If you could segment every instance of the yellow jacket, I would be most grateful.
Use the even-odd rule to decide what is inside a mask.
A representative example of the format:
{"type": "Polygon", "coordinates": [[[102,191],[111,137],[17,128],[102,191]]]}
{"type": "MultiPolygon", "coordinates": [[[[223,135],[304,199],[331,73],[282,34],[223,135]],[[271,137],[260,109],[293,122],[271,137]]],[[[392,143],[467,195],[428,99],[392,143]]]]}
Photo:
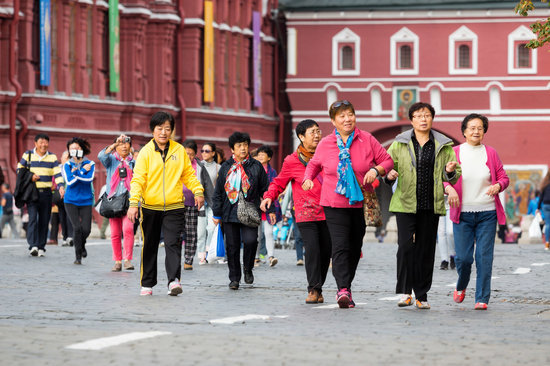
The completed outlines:
{"type": "Polygon", "coordinates": [[[137,207],[140,202],[143,208],[155,210],[171,210],[184,207],[183,185],[192,191],[195,196],[203,196],[203,188],[198,179],[185,150],[182,145],[172,140],[169,141],[169,148],[164,160],[153,139],[143,147],[137,158],[131,182],[130,207],[137,207]]]}

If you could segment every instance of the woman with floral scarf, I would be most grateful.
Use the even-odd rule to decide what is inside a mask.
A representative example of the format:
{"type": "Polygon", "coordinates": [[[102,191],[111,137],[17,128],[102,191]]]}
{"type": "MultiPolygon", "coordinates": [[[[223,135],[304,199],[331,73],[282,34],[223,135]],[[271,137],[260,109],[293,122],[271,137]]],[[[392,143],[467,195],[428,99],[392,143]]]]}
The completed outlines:
{"type": "Polygon", "coordinates": [[[329,115],[335,128],[331,134],[321,140],[313,157],[307,166],[302,187],[306,192],[320,182],[314,180],[322,170],[324,172],[320,203],[323,207],[332,243],[332,269],[338,288],[336,299],[340,308],[351,308],[355,307],[351,292],[351,285],[354,278],[361,254],[362,243],[366,228],[363,211],[363,195],[361,189],[373,192],[372,184],[378,176],[384,175],[393,168],[393,161],[387,152],[371,134],[356,127],[356,119],[354,107],[348,100],[333,102],[329,109],[329,115]]]}

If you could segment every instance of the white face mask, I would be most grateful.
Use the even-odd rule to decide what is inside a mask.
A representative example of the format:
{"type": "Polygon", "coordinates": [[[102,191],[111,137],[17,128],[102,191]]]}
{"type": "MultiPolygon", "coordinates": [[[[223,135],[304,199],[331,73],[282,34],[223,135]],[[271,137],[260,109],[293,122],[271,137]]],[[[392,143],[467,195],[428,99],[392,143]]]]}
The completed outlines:
{"type": "Polygon", "coordinates": [[[69,151],[69,155],[72,157],[82,158],[83,156],[83,150],[80,150],[72,149],[69,151]]]}

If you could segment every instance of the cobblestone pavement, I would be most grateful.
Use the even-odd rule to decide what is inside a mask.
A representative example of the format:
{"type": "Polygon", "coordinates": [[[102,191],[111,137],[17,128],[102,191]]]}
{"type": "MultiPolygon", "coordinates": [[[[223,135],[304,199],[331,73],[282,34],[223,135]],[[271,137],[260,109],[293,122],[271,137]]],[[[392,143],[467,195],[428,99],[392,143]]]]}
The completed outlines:
{"type": "MultiPolygon", "coordinates": [[[[550,287],[548,283],[550,267],[550,253],[543,250],[541,245],[496,245],[491,304],[486,312],[473,310],[473,279],[463,304],[456,304],[451,300],[457,273],[435,269],[433,287],[428,296],[433,309],[427,311],[396,307],[395,282],[395,244],[365,243],[353,290],[356,309],[337,309],[335,305],[335,281],[330,273],[324,291],[326,303],[322,305],[305,305],[305,269],[295,265],[295,253],[289,250],[276,250],[280,262],[273,268],[263,265],[255,270],[256,281],[253,286],[242,285],[239,291],[228,290],[227,265],[213,264],[198,266],[197,260],[193,270],[182,272],[183,294],[177,297],[166,296],[163,248],[159,256],[159,282],[152,297],[139,297],[139,271],[112,273],[110,241],[93,239],[88,245],[88,256],[81,266],[73,265],[74,251],[71,247],[48,246],[45,258],[29,257],[23,240],[0,240],[0,365],[105,365],[109,364],[142,365],[150,364],[215,365],[325,365],[345,363],[351,365],[517,365],[550,365],[550,287]]],[[[141,247],[134,249],[134,264],[138,264],[141,247]]]]}

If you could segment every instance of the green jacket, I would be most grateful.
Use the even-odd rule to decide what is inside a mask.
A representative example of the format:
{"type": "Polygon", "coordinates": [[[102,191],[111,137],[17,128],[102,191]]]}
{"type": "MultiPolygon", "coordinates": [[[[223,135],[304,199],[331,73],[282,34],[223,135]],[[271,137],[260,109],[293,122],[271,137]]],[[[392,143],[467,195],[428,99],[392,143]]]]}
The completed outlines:
{"type": "MultiPolygon", "coordinates": [[[[412,139],[413,129],[401,133],[397,136],[388,151],[394,161],[394,168],[398,173],[397,186],[391,200],[389,209],[391,212],[412,213],[416,213],[417,206],[416,187],[417,184],[416,161],[412,139]]],[[[454,175],[451,180],[445,170],[446,164],[451,161],[459,162],[452,147],[453,143],[451,139],[440,133],[432,130],[432,134],[434,138],[435,146],[434,185],[434,214],[445,215],[446,211],[444,203],[444,191],[443,180],[455,184],[461,174],[461,167],[457,164],[454,175]]]]}

